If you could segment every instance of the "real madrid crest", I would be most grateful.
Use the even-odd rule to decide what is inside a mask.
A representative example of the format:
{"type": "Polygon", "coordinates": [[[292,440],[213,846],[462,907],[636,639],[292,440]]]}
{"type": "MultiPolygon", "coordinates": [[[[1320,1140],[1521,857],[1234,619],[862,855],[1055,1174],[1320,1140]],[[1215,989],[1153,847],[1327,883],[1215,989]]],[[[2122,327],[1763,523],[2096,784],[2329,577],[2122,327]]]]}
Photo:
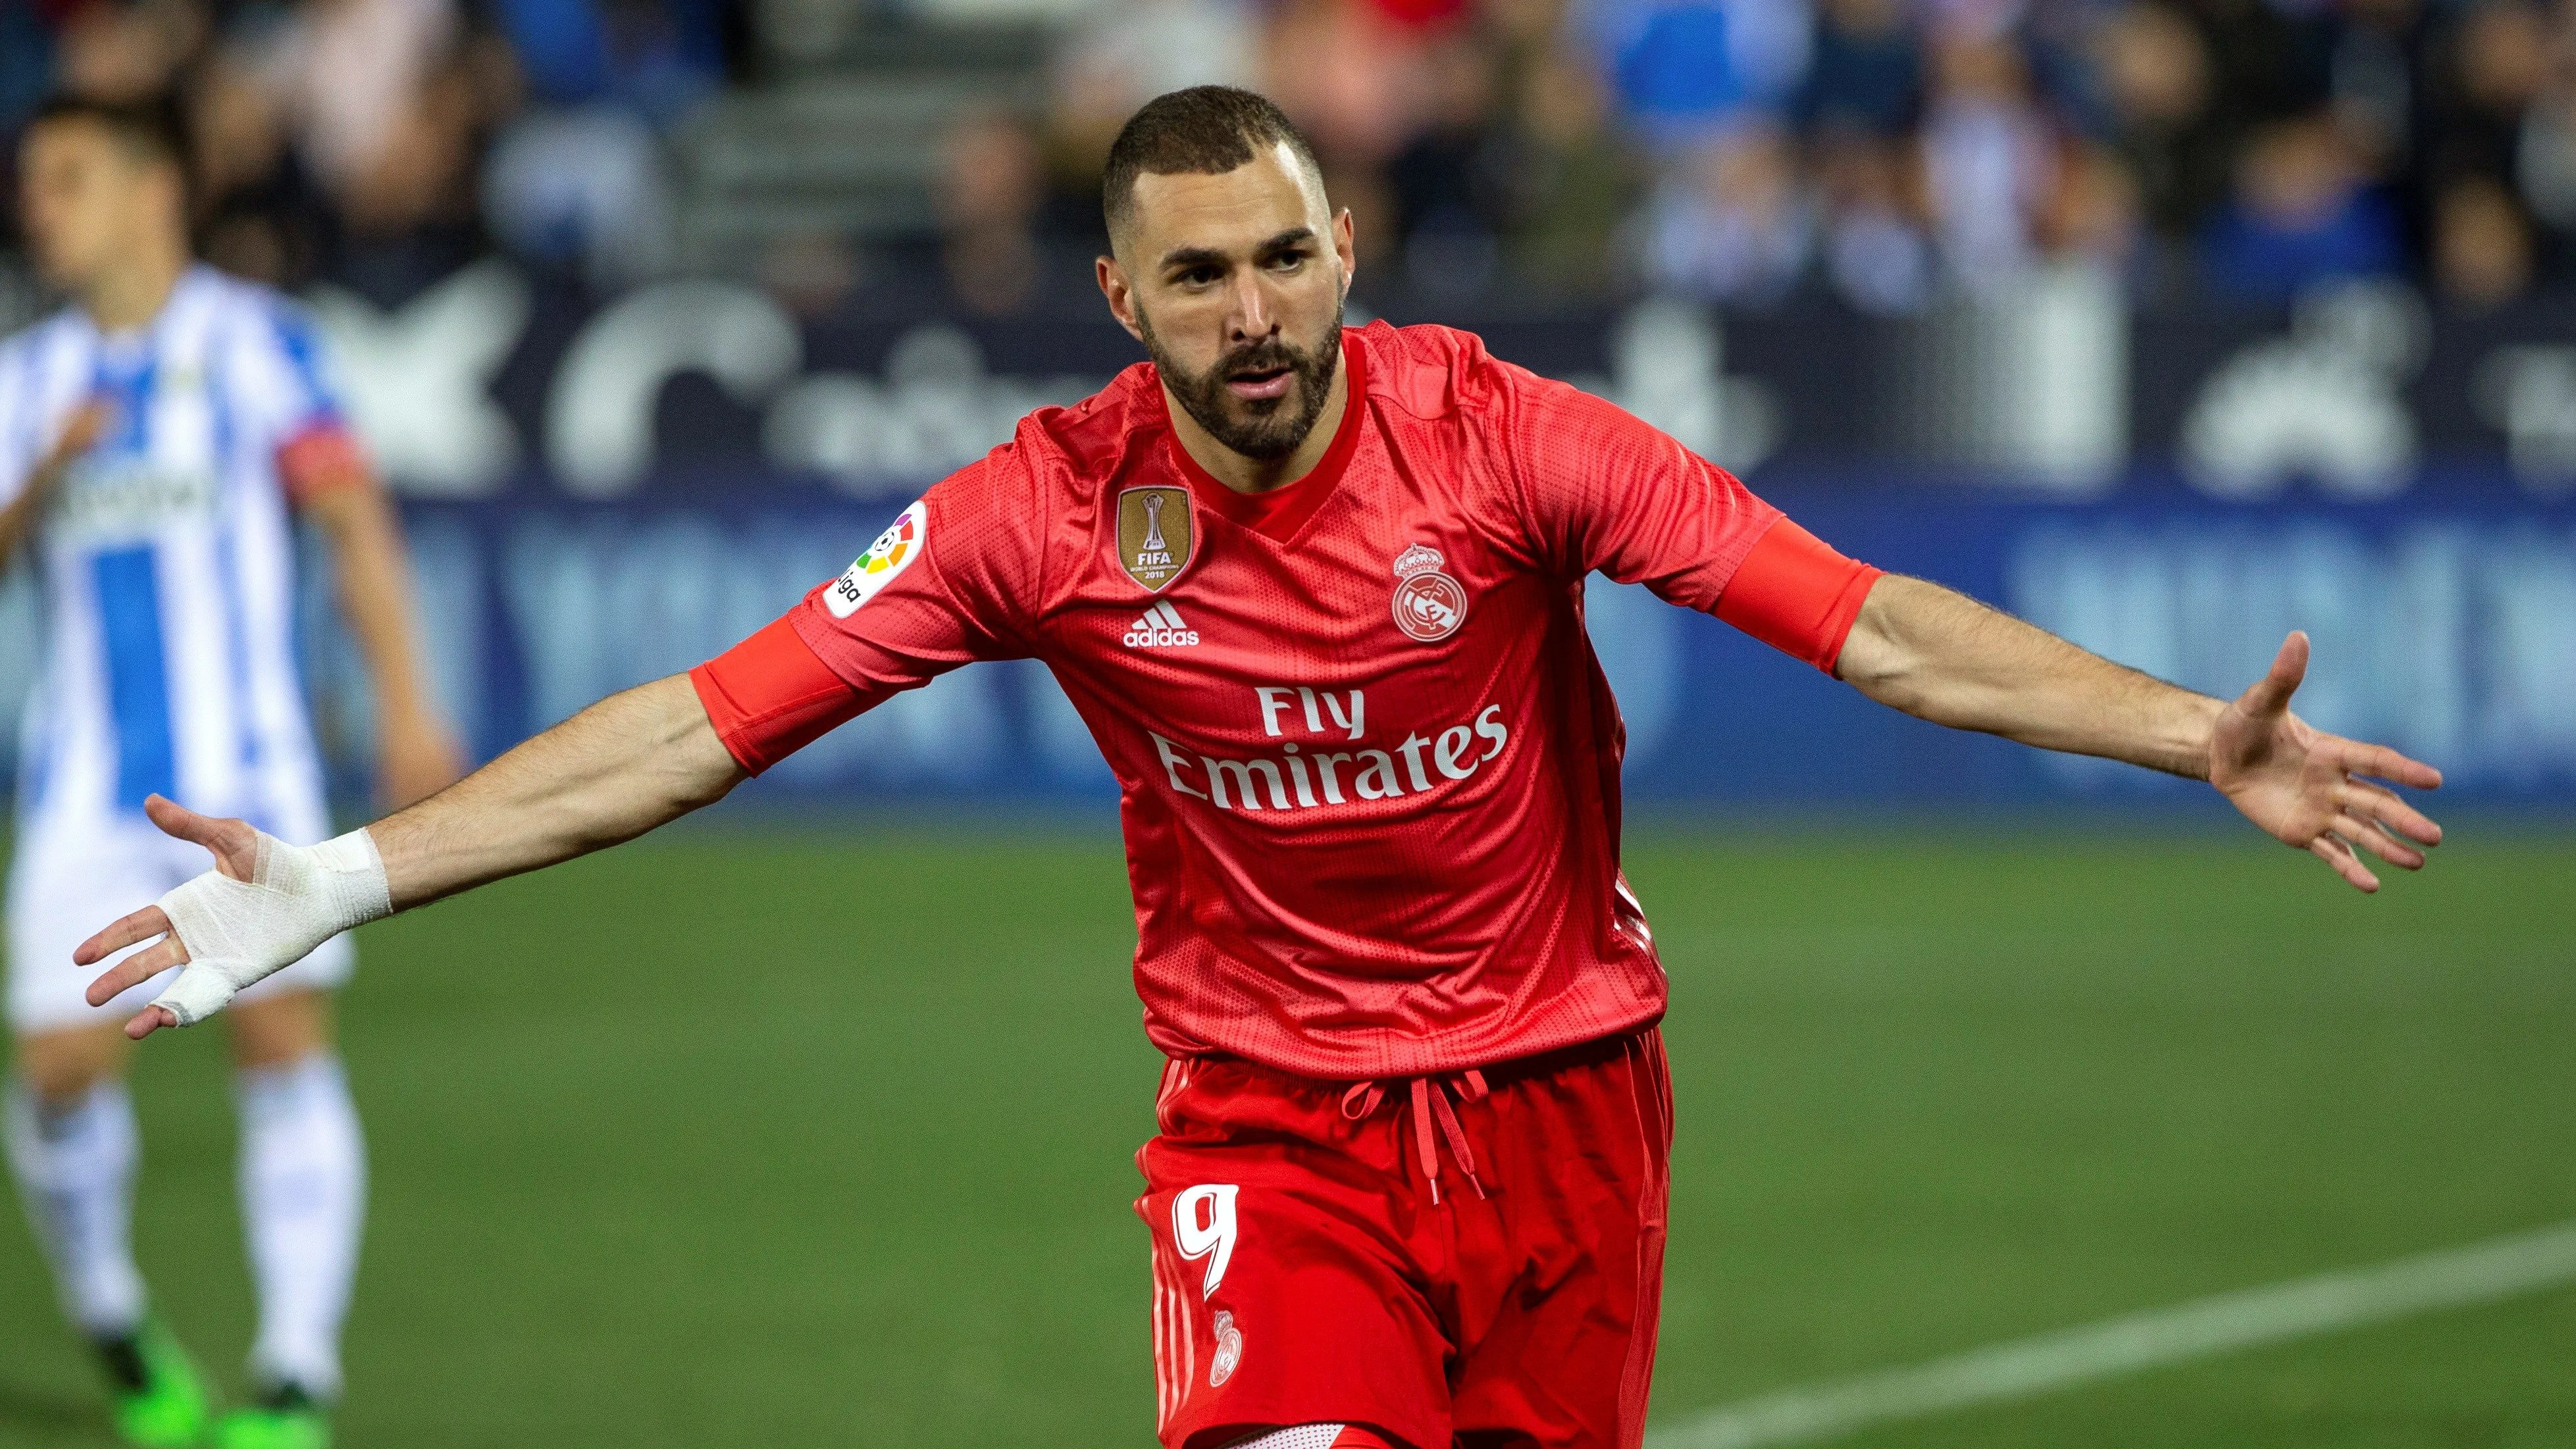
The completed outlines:
{"type": "Polygon", "coordinates": [[[1417,543],[1396,556],[1392,568],[1398,578],[1391,605],[1395,624],[1408,636],[1423,643],[1436,642],[1454,633],[1462,624],[1469,603],[1462,584],[1441,570],[1445,560],[1440,551],[1417,543]]]}
{"type": "Polygon", "coordinates": [[[1219,1310],[1215,1316],[1212,1331],[1217,1345],[1212,1359],[1208,1383],[1211,1388],[1221,1388],[1231,1377],[1241,1362],[1244,1349],[1243,1336],[1230,1310],[1219,1310]]]}
{"type": "Polygon", "coordinates": [[[1128,488],[1119,492],[1117,506],[1117,547],[1119,562],[1130,578],[1151,592],[1159,592],[1186,568],[1194,552],[1195,532],[1192,498],[1187,487],[1165,485],[1128,488]]]}

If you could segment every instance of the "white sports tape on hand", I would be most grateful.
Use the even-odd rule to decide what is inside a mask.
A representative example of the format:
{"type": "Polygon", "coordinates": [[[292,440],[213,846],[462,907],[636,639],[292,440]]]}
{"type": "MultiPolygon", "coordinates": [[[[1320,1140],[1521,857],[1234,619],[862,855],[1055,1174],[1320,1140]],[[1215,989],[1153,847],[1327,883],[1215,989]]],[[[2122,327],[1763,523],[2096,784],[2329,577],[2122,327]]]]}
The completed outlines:
{"type": "Polygon", "coordinates": [[[167,1008],[180,1026],[192,1025],[224,1007],[238,992],[302,958],[335,934],[392,913],[386,873],[373,839],[362,829],[310,847],[296,847],[260,832],[253,878],[246,883],[210,870],[166,893],[159,902],[190,957],[176,981],[150,1005],[167,1008]]]}

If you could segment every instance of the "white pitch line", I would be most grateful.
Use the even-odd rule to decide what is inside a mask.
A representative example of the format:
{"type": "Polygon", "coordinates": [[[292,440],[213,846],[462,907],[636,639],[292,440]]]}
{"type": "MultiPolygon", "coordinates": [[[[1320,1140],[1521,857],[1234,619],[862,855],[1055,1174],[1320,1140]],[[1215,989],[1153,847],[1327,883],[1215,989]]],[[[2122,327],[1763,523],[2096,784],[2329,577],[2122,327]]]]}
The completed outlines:
{"type": "Polygon", "coordinates": [[[2081,1383],[2262,1345],[2400,1319],[2425,1312],[2497,1301],[2576,1280],[2576,1220],[2556,1226],[2378,1265],[2242,1290],[1982,1348],[1915,1366],[1785,1389],[1702,1413],[1647,1435],[1647,1449],[1748,1449],[1828,1440],[1872,1425],[2042,1394],[2081,1383]]]}

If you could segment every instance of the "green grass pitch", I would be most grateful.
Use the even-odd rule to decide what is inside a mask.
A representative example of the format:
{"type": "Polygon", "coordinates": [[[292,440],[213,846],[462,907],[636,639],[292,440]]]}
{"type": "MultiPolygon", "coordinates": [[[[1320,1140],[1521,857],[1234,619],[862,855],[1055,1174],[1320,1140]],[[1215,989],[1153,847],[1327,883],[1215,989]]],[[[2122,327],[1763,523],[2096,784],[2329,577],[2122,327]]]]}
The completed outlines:
{"type": "MultiPolygon", "coordinates": [[[[1151,1442],[1145,1235],[1128,1208],[1156,1070],[1126,978],[1132,932],[1115,841],[1089,834],[931,834],[888,821],[827,829],[706,828],[632,847],[369,929],[345,1021],[352,1075],[373,1139],[374,1207],[351,1340],[345,1446],[1135,1446],[1151,1442]]],[[[2375,901],[2245,831],[2204,838],[1646,834],[1629,855],[1675,982],[1668,1034],[1681,1111],[1659,1416],[2145,1307],[2576,1218],[2576,838],[2472,831],[2375,901]]],[[[1870,1446],[2534,1446],[2576,1443],[2576,1290],[2565,1289],[1862,1434],[1870,1446]]],[[[156,1041],[137,1071],[148,1152],[138,1242],[159,1302],[208,1365],[230,1378],[251,1329],[232,1195],[232,1113],[214,1032],[156,1041]]],[[[89,1367],[65,1336],[23,1228],[0,1230],[0,1445],[30,1449],[107,1444],[89,1367]]]]}

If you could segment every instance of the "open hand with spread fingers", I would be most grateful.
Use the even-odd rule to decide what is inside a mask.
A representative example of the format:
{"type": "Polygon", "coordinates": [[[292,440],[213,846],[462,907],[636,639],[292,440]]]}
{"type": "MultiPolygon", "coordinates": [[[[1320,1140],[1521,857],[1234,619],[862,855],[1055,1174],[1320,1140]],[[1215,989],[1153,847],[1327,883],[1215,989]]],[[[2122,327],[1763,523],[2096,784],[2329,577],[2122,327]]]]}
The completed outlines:
{"type": "Polygon", "coordinates": [[[2419,869],[2442,836],[2440,827],[2373,778],[2419,789],[2435,789],[2443,782],[2439,770],[2387,748],[2321,732],[2289,711],[2290,699],[2302,681],[2309,659],[2310,641],[2302,631],[2287,637],[2267,675],[2224,709],[2210,733],[2208,778],[2245,816],[2284,843],[2317,855],[2357,889],[2374,893],[2381,883],[2360,852],[2407,870],[2419,869]]]}
{"type": "Polygon", "coordinates": [[[308,848],[289,845],[239,820],[203,816],[156,795],[146,800],[146,815],[166,834],[204,847],[214,856],[215,868],[181,884],[154,904],[123,917],[87,940],[74,953],[75,965],[95,965],[122,949],[161,938],[98,976],[85,993],[95,1007],[175,966],[184,968],[169,988],[128,1022],[125,1034],[137,1040],[160,1028],[192,1025],[219,1010],[241,991],[302,958],[331,936],[392,911],[382,861],[366,831],[357,831],[308,848]]]}

